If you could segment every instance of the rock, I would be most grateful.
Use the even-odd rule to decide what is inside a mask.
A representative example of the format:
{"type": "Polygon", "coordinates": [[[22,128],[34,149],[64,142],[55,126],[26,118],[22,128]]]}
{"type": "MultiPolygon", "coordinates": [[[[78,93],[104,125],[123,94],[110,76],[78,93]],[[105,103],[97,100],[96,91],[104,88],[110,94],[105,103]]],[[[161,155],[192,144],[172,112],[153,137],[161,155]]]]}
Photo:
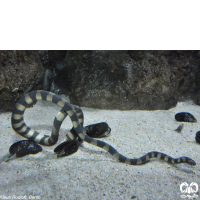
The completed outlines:
{"type": "Polygon", "coordinates": [[[50,70],[48,68],[45,72],[45,74],[43,84],[43,90],[50,91],[50,89],[56,75],[50,70]]]}
{"type": "Polygon", "coordinates": [[[196,139],[196,142],[200,144],[200,132],[199,130],[196,134],[195,141],[196,139]]]}
{"type": "Polygon", "coordinates": [[[69,95],[71,103],[76,105],[93,108],[129,110],[133,109],[146,110],[167,109],[176,106],[177,101],[191,100],[200,105],[200,73],[199,69],[200,57],[200,51],[0,51],[0,109],[6,111],[12,110],[14,103],[18,98],[31,91],[38,89],[42,89],[62,94],[69,95]]]}
{"type": "Polygon", "coordinates": [[[47,69],[46,68],[45,76],[43,84],[43,89],[46,90],[59,94],[61,93],[66,94],[68,94],[69,89],[70,85],[68,82],[68,79],[65,77],[69,76],[69,72],[68,71],[66,58],[67,52],[66,50],[60,51],[56,51],[58,50],[54,51],[40,51],[40,57],[44,65],[47,69]]]}
{"type": "Polygon", "coordinates": [[[137,109],[144,110],[167,109],[175,106],[177,102],[189,99],[197,99],[194,92],[198,87],[198,78],[200,74],[198,65],[200,58],[197,51],[68,51],[66,60],[68,71],[66,78],[71,92],[70,97],[71,103],[81,106],[104,109],[117,109],[124,110],[137,109]]]}
{"type": "Polygon", "coordinates": [[[18,157],[20,157],[31,154],[37,154],[37,153],[42,151],[42,147],[39,145],[29,140],[23,140],[19,141],[11,145],[9,151],[11,155],[17,154],[15,155],[18,157]]]}
{"type": "Polygon", "coordinates": [[[94,138],[99,138],[106,137],[110,136],[111,130],[111,129],[106,122],[99,122],[101,123],[91,124],[89,125],[84,127],[85,129],[86,134],[91,137],[94,138]]]}
{"type": "Polygon", "coordinates": [[[196,124],[197,121],[193,115],[187,112],[181,112],[179,114],[178,112],[175,116],[175,118],[177,121],[184,122],[195,122],[196,124]]]}
{"type": "Polygon", "coordinates": [[[176,132],[181,133],[181,132],[183,128],[184,124],[183,123],[179,125],[175,130],[176,132]]]}
{"type": "Polygon", "coordinates": [[[43,66],[39,56],[38,51],[0,51],[0,111],[11,111],[14,106],[16,101],[27,93],[34,89],[35,86],[40,82],[43,77],[45,70],[44,66],[43,66]]]}
{"type": "Polygon", "coordinates": [[[76,141],[66,141],[60,144],[54,149],[54,153],[58,154],[57,155],[57,157],[61,157],[68,156],[78,151],[79,144],[78,140],[74,140],[76,141]]]}

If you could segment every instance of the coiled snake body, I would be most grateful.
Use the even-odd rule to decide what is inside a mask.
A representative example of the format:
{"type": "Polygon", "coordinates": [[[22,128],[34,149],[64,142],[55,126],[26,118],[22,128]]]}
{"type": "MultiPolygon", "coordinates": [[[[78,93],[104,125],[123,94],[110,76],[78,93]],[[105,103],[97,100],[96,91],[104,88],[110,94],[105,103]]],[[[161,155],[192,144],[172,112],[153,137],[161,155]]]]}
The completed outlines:
{"type": "Polygon", "coordinates": [[[190,165],[196,165],[195,161],[188,157],[173,158],[163,153],[154,151],[150,152],[139,158],[130,159],[117,152],[112,146],[100,140],[95,139],[88,136],[85,132],[83,126],[84,118],[82,110],[78,106],[72,105],[64,99],[57,95],[53,93],[45,91],[35,91],[31,92],[20,99],[16,104],[12,113],[11,123],[14,130],[16,132],[22,136],[36,143],[47,146],[52,146],[57,142],[59,134],[59,130],[62,123],[66,116],[69,115],[73,126],[74,131],[71,131],[68,135],[68,139],[73,141],[78,137],[79,141],[84,141],[88,143],[101,148],[105,150],[111,154],[115,158],[121,162],[132,165],[138,165],[143,164],[147,162],[152,158],[158,158],[172,164],[186,163],[190,165]],[[32,105],[36,102],[41,100],[53,102],[62,108],[55,118],[53,124],[52,132],[50,136],[43,135],[32,129],[25,124],[23,117],[25,109],[32,105]]]}

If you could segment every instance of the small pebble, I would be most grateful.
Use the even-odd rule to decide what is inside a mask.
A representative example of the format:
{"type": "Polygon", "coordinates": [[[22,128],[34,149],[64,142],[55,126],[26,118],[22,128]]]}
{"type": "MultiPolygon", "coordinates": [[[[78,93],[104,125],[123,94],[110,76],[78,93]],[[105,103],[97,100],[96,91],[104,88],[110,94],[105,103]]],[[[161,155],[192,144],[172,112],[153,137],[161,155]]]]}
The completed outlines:
{"type": "Polygon", "coordinates": [[[178,132],[178,133],[182,133],[181,132],[183,128],[184,124],[183,123],[181,124],[177,127],[178,128],[174,130],[178,132]]]}
{"type": "Polygon", "coordinates": [[[138,197],[134,195],[130,198],[133,199],[138,197]]]}

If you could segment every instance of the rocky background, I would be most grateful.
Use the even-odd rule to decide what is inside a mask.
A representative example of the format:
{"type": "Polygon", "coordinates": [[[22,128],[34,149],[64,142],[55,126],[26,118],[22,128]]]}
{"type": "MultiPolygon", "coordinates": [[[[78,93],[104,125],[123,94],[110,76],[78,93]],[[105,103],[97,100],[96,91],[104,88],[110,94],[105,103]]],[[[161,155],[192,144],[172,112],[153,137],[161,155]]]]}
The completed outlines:
{"type": "Polygon", "coordinates": [[[64,94],[69,95],[71,104],[93,108],[129,110],[132,109],[145,110],[168,109],[175,106],[178,101],[193,100],[196,104],[200,104],[200,51],[0,51],[0,111],[11,111],[16,101],[22,96],[31,91],[39,89],[51,91],[58,94],[64,94]]]}

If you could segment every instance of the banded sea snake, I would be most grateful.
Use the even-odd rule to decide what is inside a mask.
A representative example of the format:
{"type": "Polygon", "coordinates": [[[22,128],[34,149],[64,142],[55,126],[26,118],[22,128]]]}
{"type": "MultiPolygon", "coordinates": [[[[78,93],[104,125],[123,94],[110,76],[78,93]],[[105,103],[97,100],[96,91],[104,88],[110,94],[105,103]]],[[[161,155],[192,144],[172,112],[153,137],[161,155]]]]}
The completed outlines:
{"type": "Polygon", "coordinates": [[[67,139],[74,140],[78,137],[79,141],[84,141],[88,143],[101,148],[108,152],[115,158],[119,161],[127,164],[134,165],[138,165],[143,164],[147,162],[152,158],[157,158],[165,161],[171,164],[176,164],[185,163],[191,165],[196,165],[195,161],[190,158],[185,156],[177,158],[173,158],[163,153],[155,151],[150,152],[139,158],[135,158],[131,159],[126,157],[119,153],[110,145],[100,140],[95,139],[90,137],[86,135],[83,126],[84,118],[82,110],[78,106],[72,105],[66,101],[66,100],[55,94],[47,91],[35,91],[27,94],[20,99],[16,104],[12,113],[11,121],[14,131],[24,137],[36,143],[47,146],[52,146],[57,142],[59,134],[59,130],[62,123],[66,116],[69,115],[75,131],[69,133],[67,139]],[[53,102],[62,108],[55,118],[53,123],[52,132],[50,136],[46,136],[41,134],[27,126],[24,121],[23,117],[25,109],[31,106],[40,100],[53,102]]]}

